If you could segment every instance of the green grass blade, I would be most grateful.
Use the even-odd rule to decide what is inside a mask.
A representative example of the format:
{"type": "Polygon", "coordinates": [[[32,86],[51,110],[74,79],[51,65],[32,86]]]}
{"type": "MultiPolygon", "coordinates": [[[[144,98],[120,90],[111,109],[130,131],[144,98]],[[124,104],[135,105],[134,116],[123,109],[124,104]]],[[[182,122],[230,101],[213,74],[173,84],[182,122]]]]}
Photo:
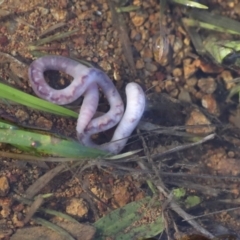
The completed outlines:
{"type": "Polygon", "coordinates": [[[75,117],[76,118],[78,117],[78,113],[75,112],[66,108],[54,104],[39,98],[23,92],[21,91],[1,83],[0,84],[0,98],[4,98],[9,100],[38,110],[47,112],[63,116],[75,117]]]}
{"type": "Polygon", "coordinates": [[[37,40],[37,41],[32,43],[28,48],[30,51],[35,50],[35,46],[37,46],[53,42],[53,41],[58,40],[69,37],[78,32],[79,32],[79,29],[74,29],[74,30],[67,32],[62,33],[58,33],[54,35],[41,39],[37,40]]]}
{"type": "Polygon", "coordinates": [[[63,139],[48,135],[45,135],[41,133],[37,133],[24,130],[4,129],[0,129],[0,142],[19,146],[23,148],[38,152],[39,153],[50,154],[54,156],[67,157],[91,158],[95,158],[97,157],[106,155],[106,153],[100,150],[94,149],[87,147],[81,145],[77,142],[63,139]]]}
{"type": "Polygon", "coordinates": [[[2,120],[0,122],[0,129],[18,129],[18,127],[12,124],[6,122],[2,120]]]}
{"type": "Polygon", "coordinates": [[[174,2],[179,4],[184,5],[188,7],[190,7],[202,9],[208,9],[208,6],[204,5],[194,1],[186,0],[171,0],[174,2]]]}

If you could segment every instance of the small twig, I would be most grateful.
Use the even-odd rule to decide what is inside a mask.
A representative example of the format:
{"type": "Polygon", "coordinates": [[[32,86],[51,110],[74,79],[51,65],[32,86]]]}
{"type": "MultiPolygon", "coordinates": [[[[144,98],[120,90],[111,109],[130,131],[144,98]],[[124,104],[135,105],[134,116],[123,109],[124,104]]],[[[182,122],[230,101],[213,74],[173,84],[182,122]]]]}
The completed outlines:
{"type": "MultiPolygon", "coordinates": [[[[174,211],[186,221],[198,231],[204,235],[208,237],[212,238],[215,236],[209,232],[204,228],[200,225],[194,220],[191,219],[192,216],[187,213],[173,200],[171,200],[169,204],[171,209],[174,211]]],[[[167,198],[169,198],[170,195],[165,191],[163,190],[162,186],[160,186],[156,185],[156,186],[161,193],[167,198]]]]}
{"type": "Polygon", "coordinates": [[[200,145],[207,141],[212,140],[215,136],[215,134],[211,134],[203,138],[199,141],[194,143],[187,144],[179,146],[176,147],[166,151],[162,153],[158,153],[152,156],[153,159],[156,159],[160,157],[180,151],[185,150],[189,148],[191,148],[195,146],[200,145]]]}
{"type": "MultiPolygon", "coordinates": [[[[171,209],[174,211],[185,220],[198,231],[208,237],[213,238],[214,236],[204,228],[198,224],[195,220],[190,219],[191,215],[187,214],[176,202],[172,199],[171,194],[165,186],[160,177],[159,178],[160,175],[156,167],[155,169],[153,164],[152,166],[154,171],[156,176],[157,176],[160,181],[156,181],[154,182],[158,190],[168,199],[170,199],[169,204],[171,209]]],[[[204,138],[200,141],[196,143],[190,144],[185,145],[180,148],[181,150],[184,149],[194,146],[197,144],[200,144],[214,137],[214,134],[212,134],[204,138]]],[[[147,152],[147,157],[150,163],[153,163],[153,159],[148,155],[148,149],[147,152]]],[[[145,150],[147,149],[146,146],[145,140],[142,138],[144,149],[145,150]]],[[[144,164],[139,164],[139,165],[142,169],[146,170],[146,166],[142,165],[144,164]]]]}
{"type": "Polygon", "coordinates": [[[33,216],[43,203],[44,200],[42,196],[40,194],[39,196],[35,198],[35,199],[31,204],[31,205],[28,210],[27,213],[27,214],[23,221],[25,225],[26,224],[30,221],[33,216]]]}
{"type": "Polygon", "coordinates": [[[186,221],[191,220],[204,217],[216,214],[225,212],[232,211],[240,209],[240,207],[233,207],[235,208],[231,208],[217,211],[210,213],[204,214],[197,216],[192,216],[187,219],[183,220],[186,221]]]}
{"type": "Polygon", "coordinates": [[[64,229],[48,221],[41,218],[33,218],[33,219],[36,223],[41,224],[41,225],[46,227],[56,232],[62,236],[64,236],[66,239],[71,240],[75,240],[75,238],[74,238],[64,229]]]}
{"type": "Polygon", "coordinates": [[[71,31],[53,35],[49,37],[43,38],[45,39],[40,39],[35,42],[31,43],[30,47],[29,45],[28,48],[31,51],[37,50],[39,45],[47,44],[48,43],[52,42],[56,40],[58,40],[69,37],[73,35],[79,31],[79,29],[75,29],[71,31]]]}
{"type": "Polygon", "coordinates": [[[46,184],[50,181],[58,174],[65,169],[66,169],[66,165],[64,164],[63,164],[56,166],[56,167],[49,171],[39,178],[38,178],[36,182],[35,182],[27,189],[25,193],[27,198],[30,199],[32,199],[37,193],[41,191],[42,188],[46,186],[46,184]]]}
{"type": "Polygon", "coordinates": [[[108,0],[108,4],[111,11],[112,23],[115,28],[116,26],[117,31],[118,31],[121,43],[122,43],[125,60],[130,67],[130,69],[134,75],[135,77],[136,73],[136,69],[132,52],[131,43],[128,36],[127,32],[127,27],[124,20],[123,16],[116,11],[115,5],[114,1],[108,0]]]}
{"type": "Polygon", "coordinates": [[[160,176],[158,172],[158,168],[155,165],[152,158],[147,146],[147,145],[144,138],[141,135],[139,131],[138,129],[138,132],[140,138],[141,138],[144,149],[145,156],[146,156],[148,161],[151,165],[151,167],[154,173],[155,173],[155,177],[156,175],[161,186],[162,187],[166,190],[166,189],[160,176]]]}
{"type": "Polygon", "coordinates": [[[57,23],[45,30],[39,35],[40,38],[56,30],[57,29],[58,29],[67,25],[65,22],[61,22],[57,23]]]}
{"type": "MultiPolygon", "coordinates": [[[[38,211],[43,212],[47,214],[61,218],[69,221],[75,223],[79,223],[79,222],[70,216],[64,213],[56,211],[57,210],[54,210],[42,207],[40,207],[39,206],[38,211]]],[[[12,197],[16,200],[22,203],[27,205],[31,205],[32,203],[32,201],[23,197],[19,195],[16,194],[12,197]]]]}

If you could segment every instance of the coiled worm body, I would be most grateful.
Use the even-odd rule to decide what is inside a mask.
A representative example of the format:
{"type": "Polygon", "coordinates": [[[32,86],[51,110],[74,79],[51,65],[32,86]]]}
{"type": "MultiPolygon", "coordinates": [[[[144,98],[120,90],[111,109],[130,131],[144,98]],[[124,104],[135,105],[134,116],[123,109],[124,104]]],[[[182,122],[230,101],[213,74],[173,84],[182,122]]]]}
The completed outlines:
{"type": "Polygon", "coordinates": [[[79,142],[86,146],[92,147],[104,150],[114,154],[119,153],[124,147],[129,137],[137,125],[141,118],[145,108],[145,96],[141,87],[135,83],[129,83],[126,87],[127,103],[125,113],[123,102],[115,86],[106,74],[101,70],[94,68],[89,68],[83,65],[78,62],[68,58],[60,56],[53,56],[49,55],[40,58],[32,62],[29,68],[29,77],[30,83],[36,95],[55,104],[62,105],[69,104],[83,95],[84,99],[82,104],[77,122],[77,134],[79,142]],[[44,77],[44,72],[47,70],[58,70],[64,72],[73,77],[73,80],[69,86],[61,90],[54,89],[47,84],[44,77]],[[96,145],[91,139],[91,135],[108,130],[118,124],[118,125],[110,142],[100,145],[96,145]],[[99,96],[99,88],[102,90],[108,101],[110,106],[109,111],[101,116],[94,118],[98,106],[99,96]]]}

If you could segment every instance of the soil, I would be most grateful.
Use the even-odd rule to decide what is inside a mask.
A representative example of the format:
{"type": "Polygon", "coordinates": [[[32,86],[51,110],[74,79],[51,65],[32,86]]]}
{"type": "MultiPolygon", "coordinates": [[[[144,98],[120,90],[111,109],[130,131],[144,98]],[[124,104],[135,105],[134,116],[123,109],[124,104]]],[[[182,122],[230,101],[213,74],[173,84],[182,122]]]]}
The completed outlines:
{"type": "MultiPolygon", "coordinates": [[[[140,1],[136,0],[126,2],[105,0],[88,1],[66,0],[32,1],[20,0],[2,0],[0,4],[0,76],[2,82],[28,93],[35,95],[28,82],[28,65],[40,56],[52,54],[65,56],[87,62],[95,67],[102,69],[112,80],[123,97],[125,85],[132,81],[140,84],[146,93],[147,109],[134,137],[125,148],[124,152],[139,149],[143,150],[131,157],[131,163],[127,157],[113,164],[103,159],[89,161],[87,165],[66,170],[66,164],[43,163],[26,160],[21,149],[1,143],[0,178],[0,239],[32,239],[30,235],[34,229],[36,239],[61,239],[52,230],[45,231],[37,219],[39,216],[50,221],[49,215],[36,212],[40,206],[68,214],[83,224],[80,225],[67,224],[66,229],[77,239],[94,239],[95,229],[90,225],[84,227],[84,223],[93,223],[113,210],[150,195],[146,180],[151,180],[158,190],[158,200],[167,206],[161,210],[166,218],[164,237],[181,238],[182,234],[205,233],[183,220],[179,210],[173,214],[173,204],[169,196],[173,189],[184,188],[187,192],[184,198],[195,195],[202,201],[196,206],[188,207],[181,202],[179,206],[186,212],[194,216],[202,216],[196,219],[200,225],[214,236],[222,235],[230,237],[234,233],[240,240],[239,203],[240,168],[239,159],[240,114],[237,97],[228,98],[228,93],[238,85],[234,79],[238,76],[239,70],[238,66],[224,66],[199,55],[194,46],[187,31],[182,24],[181,19],[187,16],[189,9],[184,6],[173,4],[167,5],[163,12],[157,0],[140,1]],[[137,9],[129,12],[120,12],[120,7],[132,5],[137,9]],[[43,195],[51,192],[51,197],[46,200],[34,198],[37,193],[43,195]],[[49,177],[45,185],[41,177],[48,172],[55,176],[53,180],[49,177]],[[25,195],[36,205],[30,207],[23,201],[25,195]],[[41,191],[37,191],[36,183],[43,187],[41,191]],[[43,42],[47,37],[53,37],[49,42],[43,42]]],[[[22,127],[38,130],[76,139],[76,120],[41,112],[1,99],[0,106],[1,118],[22,127]]],[[[240,21],[239,1],[213,1],[207,4],[212,12],[240,21]]],[[[72,80],[69,76],[59,73],[48,71],[46,76],[55,88],[63,88],[72,80]]],[[[98,110],[104,112],[107,108],[106,100],[101,95],[101,105],[98,110]]],[[[81,99],[68,107],[78,111],[81,99]]],[[[108,138],[112,131],[108,131],[103,137],[108,138]]]]}

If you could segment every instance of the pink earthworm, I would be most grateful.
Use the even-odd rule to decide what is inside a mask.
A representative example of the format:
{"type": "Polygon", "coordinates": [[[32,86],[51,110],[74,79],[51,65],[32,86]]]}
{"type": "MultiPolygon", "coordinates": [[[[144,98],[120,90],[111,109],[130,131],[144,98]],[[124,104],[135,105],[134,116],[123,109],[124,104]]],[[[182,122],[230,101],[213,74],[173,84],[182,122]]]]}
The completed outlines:
{"type": "Polygon", "coordinates": [[[126,85],[127,105],[124,113],[124,106],[121,97],[113,83],[103,71],[95,68],[89,68],[74,60],[65,57],[48,55],[40,58],[32,62],[29,68],[29,77],[30,83],[36,95],[55,104],[62,105],[69,104],[83,95],[84,97],[77,122],[77,136],[80,143],[86,146],[96,148],[115,154],[119,153],[124,147],[128,139],[140,120],[145,108],[145,96],[141,87],[136,83],[130,83],[126,85]],[[73,80],[69,86],[61,90],[54,89],[47,84],[44,77],[44,72],[47,70],[56,70],[64,72],[73,77],[73,80]],[[118,124],[117,127],[110,142],[100,145],[95,144],[91,139],[91,135],[108,130],[118,124]],[[110,108],[108,112],[99,117],[94,118],[94,115],[97,109],[99,98],[99,87],[101,89],[109,102],[110,108]]]}

